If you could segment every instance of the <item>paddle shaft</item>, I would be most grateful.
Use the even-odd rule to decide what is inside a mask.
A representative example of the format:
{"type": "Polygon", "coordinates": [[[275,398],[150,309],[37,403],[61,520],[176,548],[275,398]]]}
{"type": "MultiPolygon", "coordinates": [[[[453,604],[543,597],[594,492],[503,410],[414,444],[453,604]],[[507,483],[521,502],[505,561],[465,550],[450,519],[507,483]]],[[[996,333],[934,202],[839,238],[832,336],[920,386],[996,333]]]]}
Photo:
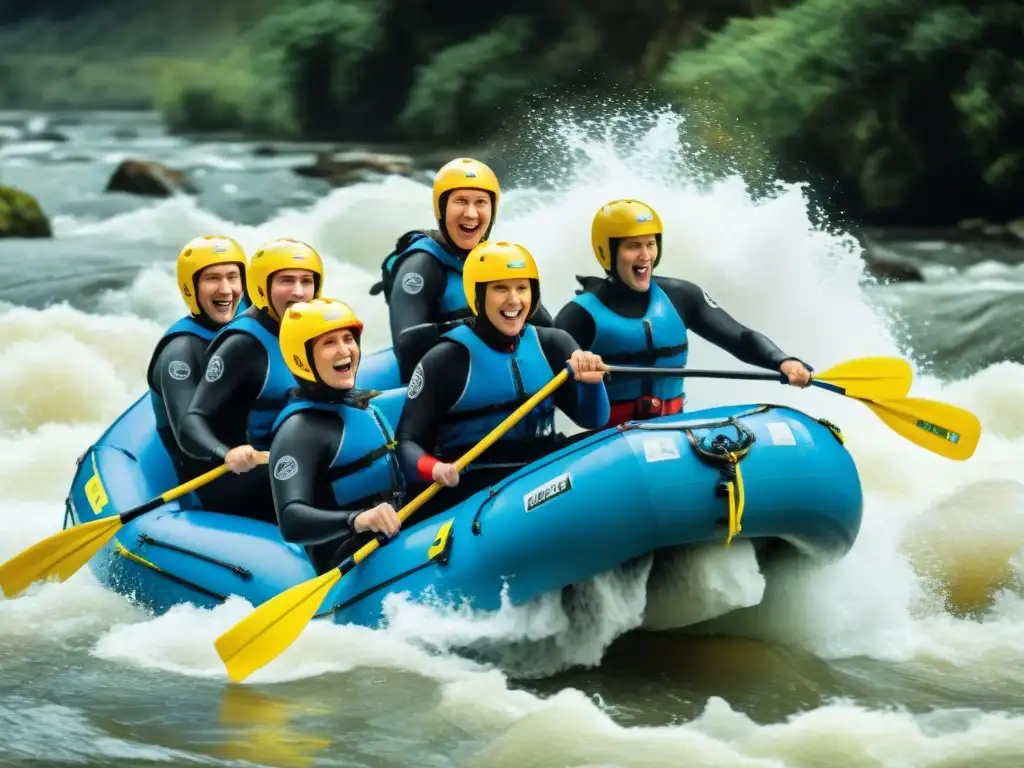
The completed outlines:
{"type": "MultiPolygon", "coordinates": [[[[455,465],[460,472],[480,455],[532,410],[567,380],[569,373],[568,369],[564,369],[536,393],[514,411],[478,443],[456,460],[455,465]]],[[[441,483],[435,481],[431,485],[398,511],[399,520],[404,523],[412,514],[426,503],[444,487],[441,483]]],[[[380,547],[380,539],[376,538],[369,542],[336,567],[343,576],[380,547]]]]}
{"type": "MultiPolygon", "coordinates": [[[[761,380],[776,381],[783,384],[789,383],[785,373],[779,372],[708,370],[701,370],[682,368],[669,368],[609,365],[606,370],[612,374],[643,376],[658,376],[680,378],[713,378],[743,380],[761,380]]],[[[811,384],[840,394],[845,394],[845,388],[817,379],[812,379],[811,384]]]]}
{"type": "Polygon", "coordinates": [[[213,469],[193,479],[170,490],[158,497],[152,499],[139,506],[123,512],[119,516],[122,525],[126,524],[142,515],[191,492],[224,475],[229,469],[226,464],[221,464],[213,469]]]}

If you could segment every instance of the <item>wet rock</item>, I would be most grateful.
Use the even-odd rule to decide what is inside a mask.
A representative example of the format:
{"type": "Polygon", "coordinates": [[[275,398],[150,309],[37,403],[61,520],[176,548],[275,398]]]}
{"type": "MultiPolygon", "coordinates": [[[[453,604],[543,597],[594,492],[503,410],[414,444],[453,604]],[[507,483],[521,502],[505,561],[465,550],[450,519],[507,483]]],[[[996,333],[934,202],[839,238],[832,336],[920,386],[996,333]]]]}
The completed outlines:
{"type": "Polygon", "coordinates": [[[1024,240],[1024,217],[1008,221],[1004,224],[996,223],[980,218],[971,218],[958,222],[958,228],[965,232],[982,236],[1024,240]]]}
{"type": "Polygon", "coordinates": [[[976,217],[962,220],[958,223],[958,227],[962,230],[968,232],[982,230],[988,223],[985,219],[976,217]]]}
{"type": "Polygon", "coordinates": [[[32,195],[17,189],[0,185],[0,237],[25,238],[52,238],[52,232],[50,222],[37,201],[32,195]]]}
{"type": "Polygon", "coordinates": [[[910,262],[902,259],[883,256],[867,256],[865,260],[867,273],[882,282],[923,282],[924,278],[919,268],[910,262]]]}
{"type": "Polygon", "coordinates": [[[373,180],[382,176],[396,174],[408,177],[415,173],[414,159],[406,155],[351,151],[340,153],[319,152],[311,165],[295,167],[294,172],[300,176],[324,180],[336,187],[350,185],[373,180]]]}
{"type": "Polygon", "coordinates": [[[279,155],[279,150],[274,146],[270,144],[257,144],[252,149],[252,155],[256,157],[275,157],[279,155]]]}
{"type": "Polygon", "coordinates": [[[50,129],[45,129],[37,132],[26,132],[22,138],[23,141],[64,143],[70,141],[68,136],[58,131],[50,129]]]}
{"type": "Polygon", "coordinates": [[[111,176],[105,189],[108,192],[123,192],[142,196],[157,197],[171,197],[181,193],[190,194],[198,194],[198,189],[192,184],[184,173],[157,162],[132,159],[126,159],[120,163],[111,176]]]}
{"type": "Polygon", "coordinates": [[[8,125],[2,125],[0,129],[0,141],[21,142],[43,142],[66,143],[70,140],[68,136],[52,129],[42,128],[37,130],[8,125]]]}
{"type": "Polygon", "coordinates": [[[924,277],[920,269],[911,261],[902,257],[896,252],[877,243],[865,230],[855,229],[850,233],[855,236],[862,248],[862,257],[865,264],[865,273],[883,283],[896,282],[924,282],[924,277]]]}

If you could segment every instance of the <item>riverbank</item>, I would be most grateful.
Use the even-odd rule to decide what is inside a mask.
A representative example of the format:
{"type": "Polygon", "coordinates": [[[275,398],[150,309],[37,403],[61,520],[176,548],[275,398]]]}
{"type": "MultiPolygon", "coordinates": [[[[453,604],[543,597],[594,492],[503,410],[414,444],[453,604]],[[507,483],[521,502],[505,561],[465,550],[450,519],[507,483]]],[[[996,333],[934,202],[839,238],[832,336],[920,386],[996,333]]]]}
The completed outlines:
{"type": "Polygon", "coordinates": [[[1024,98],[1015,86],[1016,41],[1000,31],[1024,24],[1024,5],[993,2],[982,7],[960,0],[936,8],[925,0],[817,0],[649,5],[626,9],[618,4],[546,6],[512,15],[495,8],[454,25],[439,20],[424,1],[393,6],[378,0],[228,3],[207,24],[208,11],[189,0],[196,36],[188,37],[185,9],[163,4],[118,5],[120,20],[89,2],[77,18],[60,22],[35,19],[0,28],[0,104],[31,106],[157,106],[173,131],[187,134],[240,131],[250,138],[501,146],[503,150],[536,135],[535,125],[572,116],[611,129],[613,114],[628,117],[669,104],[689,117],[681,130],[701,173],[713,178],[740,171],[755,187],[781,180],[807,183],[821,209],[851,222],[891,226],[944,226],[975,217],[1002,223],[1024,215],[1024,152],[1019,149],[1019,126],[1024,123],[1024,98]],[[648,36],[645,45],[619,46],[622,35],[648,36]],[[117,46],[98,45],[106,26],[117,46]]]}

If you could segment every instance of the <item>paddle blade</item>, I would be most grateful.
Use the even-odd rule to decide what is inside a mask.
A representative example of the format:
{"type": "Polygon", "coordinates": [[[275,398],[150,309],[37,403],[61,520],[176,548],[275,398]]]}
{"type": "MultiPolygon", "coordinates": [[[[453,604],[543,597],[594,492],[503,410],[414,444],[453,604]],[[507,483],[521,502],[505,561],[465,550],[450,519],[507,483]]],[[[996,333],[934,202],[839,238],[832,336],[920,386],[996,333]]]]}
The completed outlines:
{"type": "Polygon", "coordinates": [[[292,587],[259,606],[251,614],[220,636],[214,643],[232,681],[239,682],[274,659],[288,648],[302,632],[321,604],[326,594],[343,576],[337,568],[325,574],[292,587]]]}
{"type": "Polygon", "coordinates": [[[971,457],[974,453],[981,434],[981,423],[974,414],[961,408],[946,403],[918,398],[905,398],[900,400],[881,402],[864,402],[885,424],[902,436],[927,450],[953,460],[962,461],[971,457]]]}
{"type": "Polygon", "coordinates": [[[42,540],[0,565],[0,587],[7,599],[19,595],[35,582],[56,578],[61,582],[65,581],[76,572],[120,530],[122,523],[119,517],[115,516],[89,522],[61,531],[42,540]]]}
{"type": "Polygon", "coordinates": [[[912,382],[912,370],[910,365],[905,359],[894,357],[866,357],[846,361],[814,375],[815,379],[827,382],[843,388],[847,396],[867,400],[896,400],[904,397],[909,393],[912,382]]]}

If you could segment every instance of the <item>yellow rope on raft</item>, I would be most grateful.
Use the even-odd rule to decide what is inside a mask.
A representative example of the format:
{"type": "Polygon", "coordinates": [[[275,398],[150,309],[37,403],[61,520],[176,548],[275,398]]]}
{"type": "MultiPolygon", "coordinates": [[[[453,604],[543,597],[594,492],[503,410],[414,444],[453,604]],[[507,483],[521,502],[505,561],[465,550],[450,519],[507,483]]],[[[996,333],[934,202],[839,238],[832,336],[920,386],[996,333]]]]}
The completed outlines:
{"type": "Polygon", "coordinates": [[[732,539],[742,531],[741,523],[745,505],[745,494],[741,470],[739,463],[740,457],[734,452],[730,452],[727,459],[733,466],[735,474],[735,480],[730,480],[727,487],[729,511],[729,528],[726,546],[730,546],[732,539]]]}

